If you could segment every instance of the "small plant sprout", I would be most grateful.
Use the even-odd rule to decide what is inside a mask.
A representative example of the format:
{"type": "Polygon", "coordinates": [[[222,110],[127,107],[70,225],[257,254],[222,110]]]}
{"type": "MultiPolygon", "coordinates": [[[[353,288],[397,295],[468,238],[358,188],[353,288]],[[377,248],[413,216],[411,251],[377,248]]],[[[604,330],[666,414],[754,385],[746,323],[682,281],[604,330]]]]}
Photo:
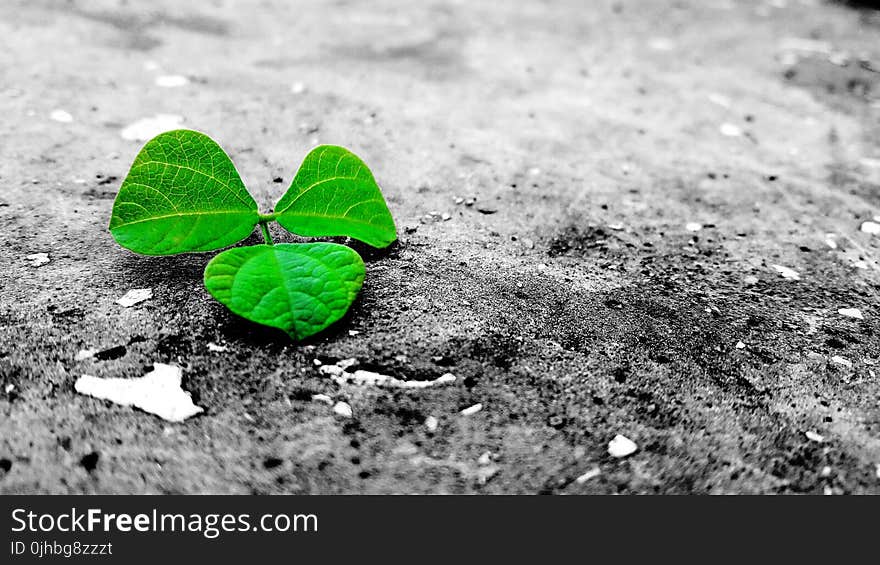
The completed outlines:
{"type": "Polygon", "coordinates": [[[257,323],[278,328],[297,340],[311,336],[343,317],[359,292],[365,276],[364,262],[355,250],[343,245],[325,242],[274,245],[267,226],[274,221],[293,234],[306,237],[348,236],[377,248],[385,248],[396,240],[396,227],[381,192],[368,167],[355,155],[342,147],[325,145],[314,148],[306,157],[291,184],[270,214],[261,213],[229,157],[212,138],[192,130],[173,130],[150,139],[137,156],[115,199],[109,226],[112,236],[123,247],[142,255],[168,255],[214,251],[232,245],[248,237],[259,224],[265,244],[228,249],[215,256],[205,268],[204,285],[210,294],[235,314],[257,323]]]}

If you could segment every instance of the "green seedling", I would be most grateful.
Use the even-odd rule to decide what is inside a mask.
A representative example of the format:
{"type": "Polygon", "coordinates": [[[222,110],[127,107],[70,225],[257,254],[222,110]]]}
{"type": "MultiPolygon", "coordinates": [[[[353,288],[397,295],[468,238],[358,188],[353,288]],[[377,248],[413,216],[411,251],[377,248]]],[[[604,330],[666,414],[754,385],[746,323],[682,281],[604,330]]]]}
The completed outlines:
{"type": "Polygon", "coordinates": [[[274,220],[291,233],[306,237],[347,236],[381,249],[396,241],[396,227],[381,192],[368,167],[346,148],[326,145],[317,147],[307,155],[292,182],[272,213],[262,214],[227,154],[208,136],[192,130],[176,130],[160,134],[148,142],[138,154],[115,199],[109,226],[112,236],[123,247],[142,255],[167,255],[213,251],[230,246],[248,237],[259,224],[266,244],[229,249],[218,254],[207,264],[203,284],[212,296],[236,314],[254,322],[281,329],[297,340],[317,333],[344,316],[362,286],[365,270],[361,257],[350,247],[333,243],[273,244],[267,225],[274,220]]]}

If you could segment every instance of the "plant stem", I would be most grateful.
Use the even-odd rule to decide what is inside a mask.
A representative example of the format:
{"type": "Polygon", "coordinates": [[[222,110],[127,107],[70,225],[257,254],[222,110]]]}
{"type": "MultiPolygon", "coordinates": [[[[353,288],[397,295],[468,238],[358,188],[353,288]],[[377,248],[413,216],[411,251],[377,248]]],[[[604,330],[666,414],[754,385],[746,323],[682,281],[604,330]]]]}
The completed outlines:
{"type": "Polygon", "coordinates": [[[266,221],[261,221],[259,222],[264,240],[267,245],[273,245],[274,243],[270,234],[267,223],[266,221]]]}

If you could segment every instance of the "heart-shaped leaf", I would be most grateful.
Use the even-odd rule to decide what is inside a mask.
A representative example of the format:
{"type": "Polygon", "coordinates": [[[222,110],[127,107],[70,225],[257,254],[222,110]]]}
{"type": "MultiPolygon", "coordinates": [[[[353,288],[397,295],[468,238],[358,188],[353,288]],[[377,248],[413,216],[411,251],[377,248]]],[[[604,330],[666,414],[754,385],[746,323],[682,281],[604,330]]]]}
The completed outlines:
{"type": "Polygon", "coordinates": [[[348,236],[378,248],[386,247],[396,240],[396,230],[393,219],[381,192],[368,167],[354,154],[342,147],[325,145],[316,148],[307,155],[288,190],[275,207],[276,220],[287,230],[297,235],[313,237],[336,236],[348,236]]]}
{"type": "Polygon", "coordinates": [[[321,243],[262,245],[229,249],[215,256],[206,267],[204,279],[207,290],[234,313],[255,322],[285,330],[293,339],[303,339],[322,330],[343,316],[355,298],[363,282],[365,272],[362,258],[350,248],[337,244],[321,243]]]}
{"type": "Polygon", "coordinates": [[[175,130],[160,134],[148,142],[137,156],[115,199],[109,228],[114,238],[122,246],[135,252],[148,255],[165,255],[188,252],[209,251],[229,246],[247,237],[253,230],[259,219],[256,201],[249,194],[231,160],[217,143],[204,134],[189,130],[175,130]]]}

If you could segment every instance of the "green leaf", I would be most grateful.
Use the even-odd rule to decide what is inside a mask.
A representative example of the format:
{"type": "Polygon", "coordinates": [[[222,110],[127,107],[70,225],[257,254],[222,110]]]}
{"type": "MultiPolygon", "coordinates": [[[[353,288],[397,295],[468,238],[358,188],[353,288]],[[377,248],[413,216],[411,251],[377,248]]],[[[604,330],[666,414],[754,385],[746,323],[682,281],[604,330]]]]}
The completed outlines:
{"type": "Polygon", "coordinates": [[[307,155],[288,190],[275,207],[276,220],[287,230],[297,235],[314,237],[333,236],[348,236],[378,248],[386,247],[396,240],[396,230],[393,219],[381,192],[368,167],[354,154],[342,147],[325,145],[316,148],[307,155]]]}
{"type": "Polygon", "coordinates": [[[233,248],[220,253],[210,261],[205,270],[204,282],[208,291],[234,313],[255,322],[284,330],[294,339],[303,339],[318,332],[343,317],[362,286],[365,272],[363,261],[355,251],[343,245],[319,242],[320,243],[263,245],[233,248]]]}
{"type": "Polygon", "coordinates": [[[175,130],[160,134],[148,142],[137,156],[115,199],[109,227],[114,239],[122,246],[132,251],[147,255],[167,255],[188,252],[209,251],[229,246],[247,237],[253,230],[259,219],[256,202],[247,191],[231,160],[217,143],[204,134],[189,130],[175,130]]]}

